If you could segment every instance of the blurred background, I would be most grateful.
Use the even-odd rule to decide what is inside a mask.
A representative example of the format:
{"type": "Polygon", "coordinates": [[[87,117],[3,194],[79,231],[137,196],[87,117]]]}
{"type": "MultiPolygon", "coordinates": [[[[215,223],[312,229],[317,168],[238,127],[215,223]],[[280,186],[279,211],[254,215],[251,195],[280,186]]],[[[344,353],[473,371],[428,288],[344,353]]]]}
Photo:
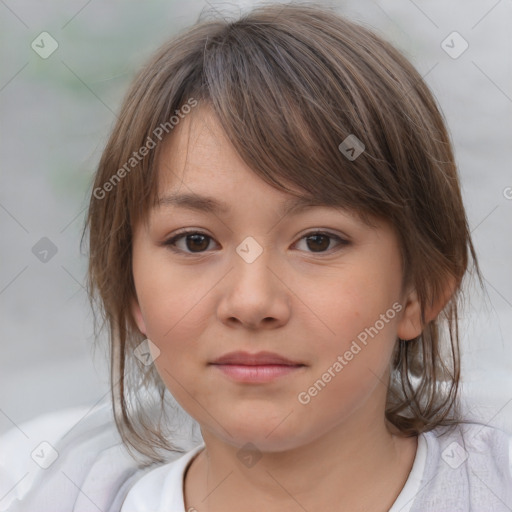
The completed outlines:
{"type": "MultiPolygon", "coordinates": [[[[80,253],[80,240],[93,174],[126,89],[140,66],[166,40],[197,21],[202,12],[233,18],[260,2],[150,1],[123,1],[73,0],[51,2],[0,0],[0,90],[2,171],[0,193],[1,256],[0,277],[0,434],[38,415],[71,407],[87,411],[109,401],[105,342],[94,343],[92,316],[84,288],[87,256],[80,253]]],[[[372,27],[401,50],[410,59],[433,90],[444,113],[454,143],[468,216],[485,280],[485,291],[473,290],[462,319],[463,393],[469,415],[512,431],[512,149],[512,2],[508,0],[355,1],[327,2],[355,20],[372,27]]]]}

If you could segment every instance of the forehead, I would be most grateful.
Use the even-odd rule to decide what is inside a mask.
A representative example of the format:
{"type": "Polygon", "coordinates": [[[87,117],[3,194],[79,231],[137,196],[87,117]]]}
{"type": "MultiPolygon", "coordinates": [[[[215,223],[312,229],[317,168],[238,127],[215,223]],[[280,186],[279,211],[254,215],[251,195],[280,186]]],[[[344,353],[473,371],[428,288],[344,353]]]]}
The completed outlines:
{"type": "Polygon", "coordinates": [[[227,199],[250,187],[255,193],[262,192],[268,201],[275,200],[282,204],[281,212],[290,212],[298,208],[321,204],[317,199],[289,185],[294,194],[281,191],[263,181],[242,159],[235,150],[212,111],[207,107],[202,107],[185,117],[169,136],[164,140],[157,164],[158,168],[158,199],[156,205],[183,206],[216,213],[227,213],[230,208],[227,199]]]}
{"type": "MultiPolygon", "coordinates": [[[[211,109],[206,106],[201,106],[184,117],[164,141],[157,164],[158,168],[159,182],[164,189],[175,186],[182,182],[190,183],[197,181],[208,183],[220,178],[230,170],[236,169],[241,171],[249,169],[236,152],[211,109]]],[[[232,173],[231,178],[236,178],[236,173],[232,173]]]]}

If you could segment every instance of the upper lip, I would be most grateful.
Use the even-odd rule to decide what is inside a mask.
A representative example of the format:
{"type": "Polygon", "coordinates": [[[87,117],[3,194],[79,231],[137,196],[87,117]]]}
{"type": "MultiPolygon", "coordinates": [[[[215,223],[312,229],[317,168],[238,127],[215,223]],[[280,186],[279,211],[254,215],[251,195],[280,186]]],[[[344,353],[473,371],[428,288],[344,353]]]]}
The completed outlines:
{"type": "Polygon", "coordinates": [[[277,365],[291,365],[295,366],[302,365],[302,363],[294,361],[275,353],[269,352],[264,352],[252,353],[240,351],[228,353],[216,359],[212,364],[252,365],[251,366],[276,364],[277,365]]]}

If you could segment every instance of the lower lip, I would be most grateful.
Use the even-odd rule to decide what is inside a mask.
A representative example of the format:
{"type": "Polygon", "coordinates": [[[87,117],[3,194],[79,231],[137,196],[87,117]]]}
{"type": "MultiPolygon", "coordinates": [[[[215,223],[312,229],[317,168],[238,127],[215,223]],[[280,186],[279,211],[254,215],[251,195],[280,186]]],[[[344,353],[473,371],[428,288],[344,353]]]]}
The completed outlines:
{"type": "Polygon", "coordinates": [[[270,365],[243,365],[221,364],[214,364],[215,367],[231,378],[239,382],[262,383],[269,382],[281,377],[291,374],[304,367],[303,366],[281,365],[272,364],[270,365]]]}

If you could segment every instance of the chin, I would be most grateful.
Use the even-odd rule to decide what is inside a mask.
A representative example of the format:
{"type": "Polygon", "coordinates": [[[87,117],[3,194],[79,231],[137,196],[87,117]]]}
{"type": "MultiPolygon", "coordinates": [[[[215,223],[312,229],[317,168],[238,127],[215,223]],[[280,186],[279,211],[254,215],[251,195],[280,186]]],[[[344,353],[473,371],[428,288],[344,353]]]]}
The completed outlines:
{"type": "Polygon", "coordinates": [[[243,449],[249,442],[254,445],[262,452],[281,452],[296,448],[307,442],[309,437],[304,431],[297,432],[297,430],[286,424],[286,414],[280,417],[279,422],[270,417],[261,416],[259,420],[232,423],[224,422],[223,425],[231,436],[224,431],[216,433],[227,443],[239,449],[243,449]]]}

